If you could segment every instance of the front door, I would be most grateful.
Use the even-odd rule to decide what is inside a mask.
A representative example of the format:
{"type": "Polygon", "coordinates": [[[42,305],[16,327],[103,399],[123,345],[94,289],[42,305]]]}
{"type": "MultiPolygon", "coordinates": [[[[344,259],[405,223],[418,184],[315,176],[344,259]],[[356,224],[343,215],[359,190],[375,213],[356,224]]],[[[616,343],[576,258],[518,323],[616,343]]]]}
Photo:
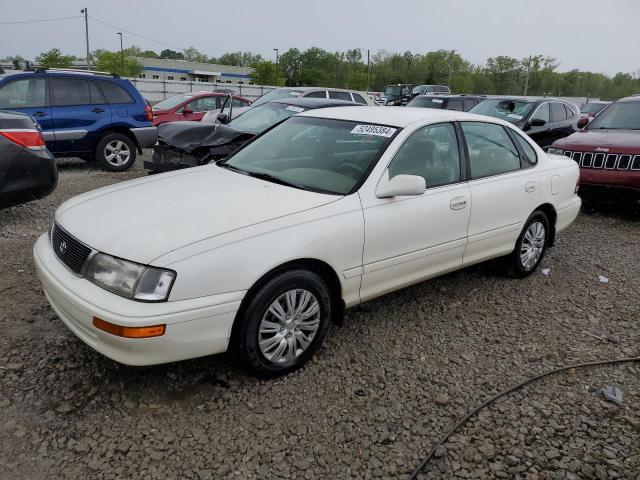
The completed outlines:
{"type": "Polygon", "coordinates": [[[529,124],[526,131],[527,135],[535,141],[541,148],[545,149],[550,146],[553,142],[552,130],[553,126],[551,121],[550,110],[550,102],[541,103],[536,110],[530,117],[529,124]],[[536,126],[530,125],[533,120],[541,120],[545,123],[540,126],[536,126]]]}
{"type": "Polygon", "coordinates": [[[54,137],[52,122],[51,109],[49,105],[47,90],[47,81],[45,77],[30,75],[7,82],[0,87],[0,109],[5,109],[19,112],[27,114],[33,117],[38,123],[43,131],[44,136],[49,148],[52,144],[54,137]]]}
{"type": "Polygon", "coordinates": [[[393,158],[383,175],[392,178],[397,175],[416,175],[424,177],[428,189],[424,194],[417,196],[402,196],[378,199],[372,191],[363,192],[361,196],[365,222],[365,241],[363,253],[363,274],[361,290],[362,301],[460,267],[465,249],[467,230],[471,208],[471,197],[469,187],[461,172],[461,158],[455,129],[452,123],[440,123],[419,128],[406,139],[393,158]]]}

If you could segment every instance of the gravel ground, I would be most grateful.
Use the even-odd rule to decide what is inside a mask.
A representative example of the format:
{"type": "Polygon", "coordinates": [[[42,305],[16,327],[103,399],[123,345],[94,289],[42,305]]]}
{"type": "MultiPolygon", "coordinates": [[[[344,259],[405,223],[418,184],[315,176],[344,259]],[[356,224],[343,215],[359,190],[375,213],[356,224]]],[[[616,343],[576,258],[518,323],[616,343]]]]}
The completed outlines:
{"type": "MultiPolygon", "coordinates": [[[[399,291],[347,312],[344,326],[333,328],[323,348],[303,370],[273,382],[250,378],[223,355],[149,368],[123,367],[99,355],[73,336],[49,308],[34,272],[30,252],[36,237],[49,226],[55,209],[63,200],[81,192],[144,174],[139,165],[125,174],[106,173],[80,161],[61,162],[59,187],[49,198],[0,212],[0,466],[0,478],[188,479],[259,478],[333,479],[354,478],[406,478],[427,451],[458,418],[492,394],[526,378],[561,365],[640,354],[640,214],[609,206],[591,206],[568,231],[564,232],[544,260],[541,271],[524,280],[505,279],[490,262],[399,291]]],[[[491,405],[450,438],[421,478],[606,479],[640,479],[640,364],[632,364],[577,370],[545,378],[491,405]],[[605,385],[618,385],[624,394],[624,407],[605,402],[599,390],[605,385]]]]}

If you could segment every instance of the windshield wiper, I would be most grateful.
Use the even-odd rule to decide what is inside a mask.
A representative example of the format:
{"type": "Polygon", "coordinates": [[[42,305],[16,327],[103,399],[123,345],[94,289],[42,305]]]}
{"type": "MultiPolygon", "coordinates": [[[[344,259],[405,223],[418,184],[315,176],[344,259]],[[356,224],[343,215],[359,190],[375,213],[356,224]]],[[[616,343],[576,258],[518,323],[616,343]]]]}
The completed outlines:
{"type": "Polygon", "coordinates": [[[215,163],[217,166],[232,170],[242,174],[248,175],[246,174],[250,173],[245,170],[239,168],[226,162],[226,159],[223,159],[216,162],[215,163]]]}
{"type": "Polygon", "coordinates": [[[303,185],[288,181],[276,176],[267,173],[250,171],[244,171],[248,175],[256,178],[291,187],[303,190],[307,190],[307,188],[303,185]]]}

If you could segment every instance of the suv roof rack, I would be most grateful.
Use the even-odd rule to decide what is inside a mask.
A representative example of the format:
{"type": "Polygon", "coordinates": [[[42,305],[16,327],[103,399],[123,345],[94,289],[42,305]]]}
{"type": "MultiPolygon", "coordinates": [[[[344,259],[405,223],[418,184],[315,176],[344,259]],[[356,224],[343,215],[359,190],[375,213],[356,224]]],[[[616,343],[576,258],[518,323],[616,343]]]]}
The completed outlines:
{"type": "Polygon", "coordinates": [[[81,69],[65,68],[52,68],[39,67],[35,68],[28,69],[25,71],[35,71],[36,73],[57,72],[65,72],[90,75],[110,76],[114,78],[119,78],[121,77],[117,74],[101,71],[90,71],[81,69]]]}

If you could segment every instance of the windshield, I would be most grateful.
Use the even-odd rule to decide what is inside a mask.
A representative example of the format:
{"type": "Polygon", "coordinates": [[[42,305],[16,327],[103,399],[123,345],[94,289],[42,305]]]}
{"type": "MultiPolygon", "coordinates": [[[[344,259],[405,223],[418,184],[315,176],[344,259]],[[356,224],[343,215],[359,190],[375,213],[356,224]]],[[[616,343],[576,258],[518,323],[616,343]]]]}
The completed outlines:
{"type": "Polygon", "coordinates": [[[483,101],[471,109],[470,112],[482,115],[485,115],[505,120],[511,123],[517,123],[527,116],[531,111],[535,103],[525,101],[496,99],[488,99],[483,101]]]}
{"type": "Polygon", "coordinates": [[[384,91],[384,95],[400,95],[401,89],[402,88],[398,85],[390,85],[385,87],[384,91]]]}
{"type": "Polygon", "coordinates": [[[590,103],[586,103],[580,110],[581,113],[592,113],[597,112],[606,106],[606,104],[590,103]]]}
{"type": "Polygon", "coordinates": [[[253,102],[252,106],[258,106],[271,101],[286,98],[296,98],[300,96],[303,92],[299,90],[283,88],[277,88],[263,95],[253,102]]]}
{"type": "Polygon", "coordinates": [[[228,123],[228,125],[240,131],[258,134],[266,130],[277,123],[297,113],[304,112],[305,108],[273,102],[256,107],[251,108],[245,112],[238,116],[228,123]]]}
{"type": "Polygon", "coordinates": [[[444,100],[441,98],[436,98],[421,96],[415,98],[406,105],[412,107],[433,108],[438,109],[442,109],[444,105],[444,100]]]}
{"type": "Polygon", "coordinates": [[[640,102],[636,101],[631,101],[627,102],[618,102],[611,105],[602,113],[593,120],[587,127],[589,130],[598,129],[621,129],[640,130],[640,102]]]}
{"type": "Polygon", "coordinates": [[[390,127],[323,118],[299,117],[292,117],[249,144],[225,161],[218,163],[219,167],[228,168],[256,177],[306,190],[339,195],[347,194],[364,179],[373,163],[387,146],[398,129],[390,127]]]}
{"type": "Polygon", "coordinates": [[[182,95],[176,95],[168,98],[157,103],[152,106],[153,110],[167,110],[171,109],[188,100],[194,96],[192,95],[186,95],[180,94],[182,95]]]}

